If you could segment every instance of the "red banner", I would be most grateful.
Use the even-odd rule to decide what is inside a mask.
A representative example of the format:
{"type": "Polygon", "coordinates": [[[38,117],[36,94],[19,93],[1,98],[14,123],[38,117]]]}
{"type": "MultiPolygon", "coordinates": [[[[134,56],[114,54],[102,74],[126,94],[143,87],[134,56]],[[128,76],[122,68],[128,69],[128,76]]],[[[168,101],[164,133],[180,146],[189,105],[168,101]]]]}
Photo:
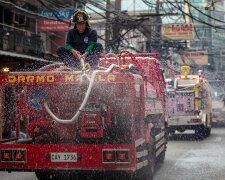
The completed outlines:
{"type": "MultiPolygon", "coordinates": [[[[68,26],[70,25],[59,21],[51,20],[40,20],[39,23],[39,31],[41,32],[56,31],[67,31],[72,28],[74,27],[70,26],[68,26]]],[[[69,22],[71,20],[69,19],[64,19],[64,20],[69,22]]]]}

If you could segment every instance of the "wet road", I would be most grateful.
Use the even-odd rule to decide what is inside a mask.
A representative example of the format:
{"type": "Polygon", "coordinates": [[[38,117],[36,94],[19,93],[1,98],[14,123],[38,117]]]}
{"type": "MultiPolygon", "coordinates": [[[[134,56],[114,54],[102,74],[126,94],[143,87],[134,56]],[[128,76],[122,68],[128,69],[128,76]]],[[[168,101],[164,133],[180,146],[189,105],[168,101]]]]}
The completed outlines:
{"type": "MultiPolygon", "coordinates": [[[[181,134],[170,137],[164,163],[159,167],[154,176],[154,180],[225,180],[225,128],[213,128],[212,131],[211,136],[203,140],[197,140],[193,134],[181,134]]],[[[29,173],[23,172],[16,172],[10,173],[4,172],[0,172],[0,180],[15,180],[13,179],[21,180],[36,180],[35,174],[30,172],[29,173]]]]}
{"type": "Polygon", "coordinates": [[[176,135],[170,138],[168,145],[168,150],[166,154],[165,162],[160,167],[156,173],[155,172],[154,180],[225,180],[225,128],[213,128],[210,136],[203,140],[196,140],[195,136],[191,134],[180,135],[176,135]]]}

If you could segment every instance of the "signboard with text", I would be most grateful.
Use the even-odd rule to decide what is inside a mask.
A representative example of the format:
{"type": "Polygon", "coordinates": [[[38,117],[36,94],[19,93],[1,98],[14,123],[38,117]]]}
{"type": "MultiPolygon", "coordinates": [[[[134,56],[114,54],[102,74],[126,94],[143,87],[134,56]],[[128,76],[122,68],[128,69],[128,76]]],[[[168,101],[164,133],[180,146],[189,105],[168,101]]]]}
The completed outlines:
{"type": "MultiPolygon", "coordinates": [[[[56,19],[56,20],[52,20],[41,18],[39,21],[39,30],[40,32],[57,31],[67,31],[73,27],[68,24],[63,22],[57,21],[56,22],[57,19],[53,13],[52,11],[46,9],[44,10],[40,10],[40,14],[46,16],[50,18],[56,19]]],[[[72,14],[73,16],[74,10],[72,9],[60,9],[56,10],[53,10],[56,15],[61,19],[65,21],[70,21],[72,14]]]]}
{"type": "Polygon", "coordinates": [[[163,25],[162,26],[162,35],[163,39],[180,40],[187,40],[194,39],[194,25],[192,24],[165,24],[163,25]]]}
{"type": "Polygon", "coordinates": [[[180,56],[180,60],[179,64],[182,65],[186,64],[187,65],[208,65],[208,51],[187,51],[183,52],[180,56]]]}

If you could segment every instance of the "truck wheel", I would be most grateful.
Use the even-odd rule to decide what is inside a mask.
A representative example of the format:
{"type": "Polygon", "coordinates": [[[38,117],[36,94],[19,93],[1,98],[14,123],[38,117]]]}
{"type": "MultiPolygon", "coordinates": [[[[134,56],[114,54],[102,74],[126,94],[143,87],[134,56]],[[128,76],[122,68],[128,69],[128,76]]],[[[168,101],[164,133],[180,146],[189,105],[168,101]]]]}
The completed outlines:
{"type": "Polygon", "coordinates": [[[208,117],[206,121],[205,135],[207,138],[211,133],[211,127],[208,127],[208,117]]]}
{"type": "Polygon", "coordinates": [[[174,136],[175,134],[175,130],[170,130],[170,135],[174,136]]]}
{"type": "Polygon", "coordinates": [[[206,128],[206,132],[205,132],[207,137],[210,136],[211,132],[211,128],[206,128]]]}
{"type": "Polygon", "coordinates": [[[150,138],[152,139],[150,141],[151,143],[147,145],[147,149],[146,149],[148,152],[147,159],[148,163],[147,166],[146,166],[139,170],[138,171],[136,174],[133,174],[133,179],[129,179],[132,180],[152,180],[153,178],[153,176],[155,168],[155,160],[156,162],[155,153],[154,143],[155,141],[154,130],[155,129],[151,130],[150,138]]]}
{"type": "Polygon", "coordinates": [[[148,156],[147,154],[148,158],[147,156],[148,163],[147,166],[144,167],[135,172],[136,173],[130,174],[126,174],[125,179],[128,180],[152,180],[153,178],[153,174],[155,166],[155,153],[154,155],[152,150],[149,151],[148,149],[148,156]]]}
{"type": "Polygon", "coordinates": [[[206,137],[205,129],[204,125],[200,125],[202,126],[198,126],[195,130],[195,135],[200,139],[204,139],[205,135],[206,137]]]}
{"type": "Polygon", "coordinates": [[[148,165],[143,168],[140,170],[139,171],[137,177],[136,176],[135,180],[152,180],[153,178],[153,174],[155,166],[155,155],[152,155],[151,151],[149,151],[148,156],[148,165]]]}
{"type": "Polygon", "coordinates": [[[165,151],[163,151],[159,156],[157,162],[159,163],[163,163],[163,162],[165,159],[165,151]]]}
{"type": "Polygon", "coordinates": [[[153,179],[153,175],[155,170],[155,163],[156,159],[155,154],[156,154],[155,143],[155,129],[152,129],[151,132],[150,136],[151,138],[150,150],[149,148],[148,152],[148,166],[146,166],[147,168],[146,173],[147,171],[147,178],[146,178],[147,180],[150,179],[150,180],[153,179]]]}
{"type": "Polygon", "coordinates": [[[165,139],[164,149],[157,158],[157,163],[163,163],[163,162],[165,159],[166,150],[167,146],[167,135],[168,137],[167,132],[166,130],[165,133],[164,139],[165,139]]]}
{"type": "Polygon", "coordinates": [[[129,174],[125,175],[125,180],[136,180],[137,179],[136,174],[136,173],[132,174],[129,174]]]}
{"type": "Polygon", "coordinates": [[[52,179],[56,179],[56,176],[53,174],[49,172],[43,171],[36,171],[35,174],[37,178],[37,179],[42,180],[52,179]]]}
{"type": "Polygon", "coordinates": [[[146,180],[152,180],[153,178],[153,176],[155,168],[155,152],[152,151],[151,155],[150,153],[149,156],[149,160],[148,158],[149,166],[147,166],[148,168],[146,174],[147,177],[146,180]],[[150,169],[149,167],[150,165],[150,169]]]}

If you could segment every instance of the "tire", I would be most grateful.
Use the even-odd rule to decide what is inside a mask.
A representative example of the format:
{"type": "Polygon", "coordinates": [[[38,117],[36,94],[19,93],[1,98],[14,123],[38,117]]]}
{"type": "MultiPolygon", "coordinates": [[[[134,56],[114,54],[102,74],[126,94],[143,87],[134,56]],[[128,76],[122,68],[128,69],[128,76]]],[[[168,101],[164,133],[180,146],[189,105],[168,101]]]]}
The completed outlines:
{"type": "Polygon", "coordinates": [[[155,155],[154,157],[150,151],[149,150],[148,157],[148,165],[143,168],[138,172],[136,177],[134,177],[134,179],[131,179],[133,180],[135,179],[136,180],[151,180],[153,179],[153,175],[155,166],[155,155]]]}
{"type": "Polygon", "coordinates": [[[174,136],[175,134],[175,130],[171,130],[170,133],[170,135],[174,136]]]}
{"type": "Polygon", "coordinates": [[[155,152],[151,152],[153,153],[149,154],[148,165],[150,166],[147,166],[148,168],[146,172],[146,180],[152,180],[153,179],[153,175],[155,170],[155,152]]]}
{"type": "Polygon", "coordinates": [[[206,131],[204,125],[200,125],[202,126],[198,126],[195,130],[195,135],[198,137],[196,138],[203,139],[206,137],[206,133],[204,132],[206,131]]]}
{"type": "Polygon", "coordinates": [[[205,132],[207,137],[210,136],[211,132],[211,128],[206,128],[206,132],[205,132]]]}
{"type": "MultiPolygon", "coordinates": [[[[207,138],[211,133],[211,127],[208,127],[208,117],[206,121],[205,135],[207,138]]],[[[211,118],[210,117],[210,119],[211,119],[211,118]]],[[[211,123],[211,120],[210,121],[211,123]]]]}
{"type": "Polygon", "coordinates": [[[37,178],[37,179],[42,180],[49,180],[47,179],[57,180],[57,176],[54,174],[47,171],[36,171],[35,174],[37,178]]]}
{"type": "Polygon", "coordinates": [[[131,175],[130,174],[128,180],[152,180],[155,168],[155,162],[156,160],[155,155],[154,140],[155,142],[154,129],[152,129],[151,132],[150,136],[151,140],[150,141],[151,143],[146,146],[146,150],[148,151],[147,159],[148,163],[147,166],[146,166],[141,169],[140,169],[135,173],[131,175]]]}
{"type": "Polygon", "coordinates": [[[151,138],[151,142],[150,146],[148,150],[148,166],[145,167],[147,167],[146,172],[147,172],[146,174],[147,178],[145,179],[149,180],[153,179],[153,177],[155,169],[156,160],[155,153],[156,153],[155,150],[155,129],[152,129],[151,132],[150,136],[151,138]]]}
{"type": "Polygon", "coordinates": [[[152,175],[153,175],[153,174],[155,170],[155,153],[151,155],[151,159],[150,163],[151,167],[151,171],[150,171],[152,175]]]}
{"type": "Polygon", "coordinates": [[[163,151],[159,156],[157,162],[158,163],[162,164],[164,162],[165,158],[165,151],[163,151]]]}
{"type": "Polygon", "coordinates": [[[136,180],[137,179],[136,174],[136,173],[132,174],[128,174],[125,176],[125,180],[136,180]]]}
{"type": "MultiPolygon", "coordinates": [[[[166,148],[167,148],[167,134],[165,134],[164,138],[165,138],[164,150],[160,153],[160,155],[157,157],[157,163],[159,163],[162,164],[164,161],[165,160],[166,148]]],[[[166,132],[165,132],[166,133],[166,132]]]]}

